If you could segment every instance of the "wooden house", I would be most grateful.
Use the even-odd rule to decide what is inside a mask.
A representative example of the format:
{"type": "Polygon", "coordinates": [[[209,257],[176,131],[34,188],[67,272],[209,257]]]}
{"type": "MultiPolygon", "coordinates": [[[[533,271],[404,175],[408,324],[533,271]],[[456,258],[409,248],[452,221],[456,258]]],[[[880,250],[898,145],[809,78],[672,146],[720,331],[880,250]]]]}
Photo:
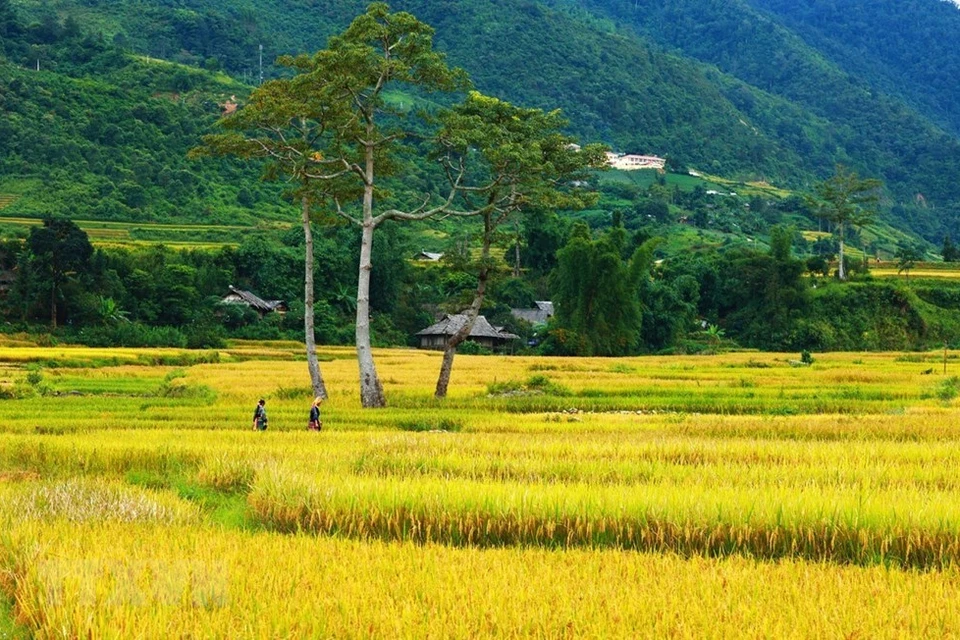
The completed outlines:
{"type": "MultiPolygon", "coordinates": [[[[449,338],[455,334],[466,324],[468,319],[466,314],[447,314],[440,321],[416,334],[419,339],[419,349],[444,349],[449,338]]],[[[505,331],[501,328],[494,327],[484,316],[480,315],[476,320],[467,340],[477,343],[486,348],[493,349],[501,347],[518,338],[516,335],[505,331]]]]}

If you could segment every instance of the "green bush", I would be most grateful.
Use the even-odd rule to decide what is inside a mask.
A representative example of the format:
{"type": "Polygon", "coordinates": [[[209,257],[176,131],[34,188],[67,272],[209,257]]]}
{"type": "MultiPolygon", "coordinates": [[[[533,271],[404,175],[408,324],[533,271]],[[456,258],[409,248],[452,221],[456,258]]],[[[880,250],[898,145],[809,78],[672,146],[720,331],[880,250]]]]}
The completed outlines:
{"type": "Polygon", "coordinates": [[[399,422],[398,427],[400,430],[414,432],[444,431],[449,432],[458,432],[462,430],[463,424],[461,421],[448,418],[430,419],[423,419],[399,422]]]}
{"type": "Polygon", "coordinates": [[[476,342],[468,340],[459,345],[457,348],[458,353],[465,355],[492,355],[493,352],[488,348],[483,346],[476,342]]]}
{"type": "Polygon", "coordinates": [[[948,402],[957,397],[958,393],[960,393],[960,377],[954,376],[939,383],[936,392],[936,397],[944,402],[948,402]]]}
{"type": "Polygon", "coordinates": [[[185,348],[187,344],[187,339],[183,332],[174,327],[156,327],[135,323],[122,323],[115,326],[84,328],[77,335],[77,341],[86,346],[95,347],[172,347],[185,348]]]}

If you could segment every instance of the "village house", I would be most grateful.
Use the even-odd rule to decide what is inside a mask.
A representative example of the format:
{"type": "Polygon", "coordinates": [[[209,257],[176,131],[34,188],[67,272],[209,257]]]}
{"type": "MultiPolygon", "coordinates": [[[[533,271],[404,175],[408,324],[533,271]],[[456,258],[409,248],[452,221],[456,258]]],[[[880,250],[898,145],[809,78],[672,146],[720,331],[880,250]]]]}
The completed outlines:
{"type": "Polygon", "coordinates": [[[529,309],[517,308],[511,309],[511,314],[517,319],[526,321],[533,325],[546,324],[554,314],[554,306],[552,301],[535,301],[535,307],[529,309]]]}
{"type": "MultiPolygon", "coordinates": [[[[440,321],[417,333],[419,340],[419,349],[444,349],[449,338],[456,334],[466,323],[468,319],[467,314],[447,314],[440,321]]],[[[494,349],[502,347],[511,341],[520,338],[517,335],[504,331],[502,327],[494,327],[483,315],[477,317],[469,336],[467,339],[489,349],[494,349]]]]}
{"type": "Polygon", "coordinates": [[[220,304],[231,305],[244,305],[249,307],[258,312],[261,317],[273,312],[284,313],[288,310],[286,302],[282,300],[265,300],[248,291],[240,290],[231,285],[229,287],[230,293],[220,300],[220,304]]]}

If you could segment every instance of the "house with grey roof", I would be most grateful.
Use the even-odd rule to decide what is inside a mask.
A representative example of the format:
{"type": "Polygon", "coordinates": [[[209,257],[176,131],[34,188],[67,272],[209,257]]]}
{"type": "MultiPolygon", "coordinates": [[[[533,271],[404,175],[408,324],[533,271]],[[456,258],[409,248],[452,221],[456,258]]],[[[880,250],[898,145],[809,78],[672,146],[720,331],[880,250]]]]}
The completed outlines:
{"type": "Polygon", "coordinates": [[[229,285],[229,292],[225,297],[221,299],[220,304],[230,305],[235,304],[248,306],[258,312],[262,316],[275,312],[283,313],[288,310],[287,304],[282,300],[265,300],[252,293],[252,292],[238,289],[231,285],[229,285]]]}
{"type": "MultiPolygon", "coordinates": [[[[468,318],[466,314],[447,314],[440,321],[416,334],[419,339],[419,349],[444,349],[449,338],[456,334],[467,322],[468,318]]],[[[506,331],[501,327],[494,327],[484,316],[480,315],[476,319],[467,340],[475,342],[484,347],[494,349],[505,345],[520,337],[506,331]]]]}
{"type": "Polygon", "coordinates": [[[535,307],[527,309],[519,308],[511,309],[511,314],[517,319],[526,321],[533,325],[546,324],[550,318],[554,316],[554,306],[552,301],[535,301],[535,307]]]}

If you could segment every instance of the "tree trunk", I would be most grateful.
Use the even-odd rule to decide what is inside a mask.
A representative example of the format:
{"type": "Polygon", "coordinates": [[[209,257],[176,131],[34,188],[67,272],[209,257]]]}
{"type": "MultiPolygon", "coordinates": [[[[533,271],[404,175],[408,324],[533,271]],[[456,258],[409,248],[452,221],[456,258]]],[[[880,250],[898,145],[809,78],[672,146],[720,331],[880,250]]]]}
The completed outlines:
{"type": "Polygon", "coordinates": [[[515,224],[516,236],[516,241],[514,247],[514,251],[515,255],[513,276],[518,279],[521,274],[521,251],[520,247],[521,239],[519,228],[519,226],[515,224]]]}
{"type": "Polygon", "coordinates": [[[843,238],[844,227],[842,223],[839,226],[839,255],[838,274],[838,278],[842,281],[846,280],[846,275],[844,263],[844,236],[843,238]]]}
{"type": "MultiPolygon", "coordinates": [[[[366,150],[366,160],[363,205],[363,222],[359,265],[356,322],[356,346],[360,379],[360,389],[361,403],[364,408],[377,408],[386,406],[386,401],[376,368],[371,349],[369,292],[372,267],[372,252],[373,234],[375,229],[372,212],[374,180],[374,147],[368,143],[366,150]]],[[[372,139],[372,126],[368,124],[368,139],[372,139]]]]}
{"type": "Polygon", "coordinates": [[[51,327],[53,330],[57,329],[57,307],[56,300],[57,286],[55,280],[51,286],[51,327]]]}
{"type": "Polygon", "coordinates": [[[309,216],[309,200],[303,196],[302,203],[302,219],[305,242],[305,254],[304,258],[305,272],[305,282],[304,299],[305,303],[304,318],[305,339],[307,356],[307,361],[314,397],[318,396],[324,399],[328,397],[320,369],[316,349],[314,322],[314,249],[309,216]]]}
{"type": "Polygon", "coordinates": [[[477,318],[485,296],[485,289],[489,274],[489,257],[492,231],[490,214],[484,214],[484,227],[483,244],[481,256],[481,267],[478,274],[478,284],[473,301],[467,312],[467,322],[453,335],[449,338],[445,346],[442,363],[435,391],[435,397],[439,399],[446,397],[457,347],[468,338],[477,318]]]}

